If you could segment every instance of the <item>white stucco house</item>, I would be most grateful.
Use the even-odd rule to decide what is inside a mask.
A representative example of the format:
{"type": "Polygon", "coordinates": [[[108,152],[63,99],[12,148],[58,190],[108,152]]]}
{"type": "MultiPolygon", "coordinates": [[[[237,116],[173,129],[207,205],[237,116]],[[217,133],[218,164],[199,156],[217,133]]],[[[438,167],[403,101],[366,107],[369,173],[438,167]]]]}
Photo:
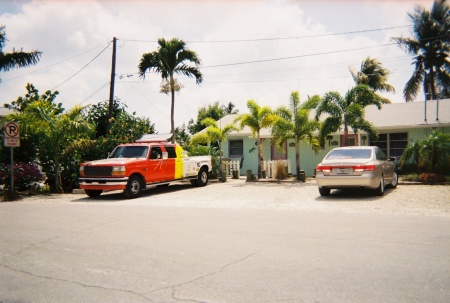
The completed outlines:
{"type": "MultiPolygon", "coordinates": [[[[367,106],[365,112],[365,119],[374,124],[378,130],[379,136],[378,141],[371,141],[365,133],[353,134],[352,130],[349,130],[349,145],[375,145],[384,150],[388,157],[400,157],[407,144],[412,141],[424,138],[434,130],[438,129],[445,133],[450,133],[450,99],[430,101],[384,104],[380,111],[374,106],[367,106]]],[[[224,157],[242,161],[241,174],[245,174],[247,170],[257,171],[257,159],[256,138],[252,136],[251,130],[247,127],[242,130],[230,133],[227,139],[222,145],[224,157]]],[[[300,148],[300,155],[301,169],[305,171],[306,176],[313,176],[315,167],[332,148],[340,146],[343,139],[343,128],[342,131],[334,133],[327,141],[323,149],[317,155],[306,142],[302,142],[300,148]]],[[[263,129],[260,137],[265,139],[263,143],[264,155],[264,160],[287,159],[290,164],[290,173],[295,173],[295,150],[293,141],[286,142],[284,152],[277,149],[271,142],[271,129],[263,129]]],[[[237,115],[228,115],[219,120],[218,124],[224,126],[233,122],[237,115]]]]}

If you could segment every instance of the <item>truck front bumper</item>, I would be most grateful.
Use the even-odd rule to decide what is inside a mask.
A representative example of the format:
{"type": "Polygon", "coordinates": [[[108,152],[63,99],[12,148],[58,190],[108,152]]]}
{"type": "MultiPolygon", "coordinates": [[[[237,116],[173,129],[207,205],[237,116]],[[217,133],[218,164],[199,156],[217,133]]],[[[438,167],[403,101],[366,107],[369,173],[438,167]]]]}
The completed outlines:
{"type": "Polygon", "coordinates": [[[97,190],[125,190],[128,182],[128,177],[125,178],[81,178],[79,179],[80,183],[80,188],[82,189],[97,190]]]}

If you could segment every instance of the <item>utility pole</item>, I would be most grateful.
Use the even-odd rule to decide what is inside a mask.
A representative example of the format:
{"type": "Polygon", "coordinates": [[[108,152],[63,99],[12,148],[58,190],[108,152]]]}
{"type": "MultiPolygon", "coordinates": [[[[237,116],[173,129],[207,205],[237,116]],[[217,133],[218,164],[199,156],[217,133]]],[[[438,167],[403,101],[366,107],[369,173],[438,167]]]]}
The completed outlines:
{"type": "Polygon", "coordinates": [[[112,61],[111,76],[110,87],[109,106],[108,116],[107,127],[107,131],[109,131],[110,125],[110,121],[112,117],[113,104],[114,100],[114,94],[115,76],[116,56],[116,41],[117,41],[116,37],[113,37],[113,44],[112,61]]]}

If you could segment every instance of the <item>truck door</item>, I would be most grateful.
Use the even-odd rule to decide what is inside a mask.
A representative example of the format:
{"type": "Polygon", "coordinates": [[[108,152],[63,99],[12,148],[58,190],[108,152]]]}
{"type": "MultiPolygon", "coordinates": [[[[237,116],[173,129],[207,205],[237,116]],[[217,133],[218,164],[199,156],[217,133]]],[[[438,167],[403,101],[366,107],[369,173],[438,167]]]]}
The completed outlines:
{"type": "Polygon", "coordinates": [[[147,183],[159,182],[164,180],[164,172],[165,174],[164,166],[164,162],[162,154],[162,148],[159,146],[152,146],[150,152],[149,159],[148,163],[149,163],[145,178],[147,183]]]}

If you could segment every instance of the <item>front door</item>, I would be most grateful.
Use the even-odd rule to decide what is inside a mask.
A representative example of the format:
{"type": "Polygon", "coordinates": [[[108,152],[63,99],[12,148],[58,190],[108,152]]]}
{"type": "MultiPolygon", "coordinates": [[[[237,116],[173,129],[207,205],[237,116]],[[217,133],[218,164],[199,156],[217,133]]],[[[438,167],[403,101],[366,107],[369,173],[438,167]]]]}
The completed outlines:
{"type": "Polygon", "coordinates": [[[151,183],[158,182],[164,180],[164,162],[162,154],[162,150],[160,146],[152,146],[150,152],[150,154],[148,162],[149,163],[148,168],[146,171],[145,178],[147,183],[151,183]]]}

